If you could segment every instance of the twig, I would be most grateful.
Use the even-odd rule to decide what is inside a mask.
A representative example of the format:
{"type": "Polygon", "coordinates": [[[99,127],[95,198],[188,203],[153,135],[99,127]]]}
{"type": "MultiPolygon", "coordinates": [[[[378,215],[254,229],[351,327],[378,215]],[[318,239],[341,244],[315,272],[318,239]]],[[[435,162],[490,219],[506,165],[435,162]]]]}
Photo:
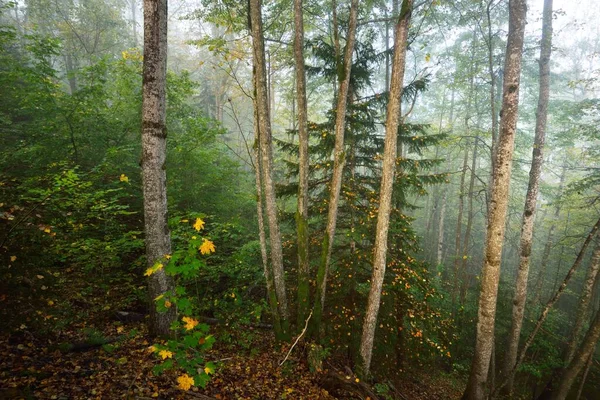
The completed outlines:
{"type": "Polygon", "coordinates": [[[309,321],[312,316],[313,312],[312,309],[307,319],[306,318],[305,326],[303,330],[290,348],[286,356],[283,360],[279,365],[280,367],[283,365],[290,355],[293,349],[304,334],[306,333],[308,326],[309,321]]]}

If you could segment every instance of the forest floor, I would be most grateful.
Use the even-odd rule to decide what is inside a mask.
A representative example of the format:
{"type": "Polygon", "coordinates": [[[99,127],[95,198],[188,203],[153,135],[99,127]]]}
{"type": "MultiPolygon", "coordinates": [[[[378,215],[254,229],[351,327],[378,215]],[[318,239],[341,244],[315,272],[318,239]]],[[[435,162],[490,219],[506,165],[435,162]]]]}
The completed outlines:
{"type": "MultiPolygon", "coordinates": [[[[342,390],[327,392],[320,383],[328,370],[311,374],[302,357],[302,345],[298,345],[284,364],[280,366],[288,351],[289,345],[282,346],[276,345],[271,332],[257,328],[232,328],[225,326],[213,328],[217,340],[215,345],[205,356],[206,361],[216,361],[217,369],[205,389],[194,387],[187,392],[177,388],[175,372],[169,371],[156,377],[151,370],[159,360],[148,348],[154,343],[148,334],[144,321],[126,322],[115,320],[114,315],[126,293],[93,291],[82,297],[78,288],[67,285],[55,285],[61,289],[40,292],[38,282],[32,281],[35,287],[26,287],[27,296],[0,294],[0,348],[0,399],[219,399],[224,400],[261,399],[366,399],[342,390]]],[[[452,378],[441,375],[429,376],[424,372],[406,372],[391,385],[393,393],[377,396],[382,400],[459,399],[461,394],[452,378]]]]}

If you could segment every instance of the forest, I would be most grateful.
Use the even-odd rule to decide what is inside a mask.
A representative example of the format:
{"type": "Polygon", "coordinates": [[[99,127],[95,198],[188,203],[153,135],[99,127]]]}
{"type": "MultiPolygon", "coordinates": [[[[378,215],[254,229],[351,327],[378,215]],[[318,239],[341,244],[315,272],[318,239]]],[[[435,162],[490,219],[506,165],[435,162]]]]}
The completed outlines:
{"type": "Polygon", "coordinates": [[[50,0],[0,0],[0,399],[403,400],[600,399],[600,9],[594,0],[50,0]]]}

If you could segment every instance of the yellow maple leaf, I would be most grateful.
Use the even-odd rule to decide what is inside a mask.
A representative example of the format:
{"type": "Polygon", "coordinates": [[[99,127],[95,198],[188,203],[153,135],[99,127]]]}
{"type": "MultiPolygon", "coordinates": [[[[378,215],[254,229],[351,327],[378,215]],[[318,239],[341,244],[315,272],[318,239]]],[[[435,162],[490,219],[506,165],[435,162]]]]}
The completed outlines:
{"type": "Polygon", "coordinates": [[[180,389],[185,390],[189,390],[194,384],[194,379],[187,374],[183,374],[177,378],[178,386],[180,389]]]}
{"type": "Polygon", "coordinates": [[[185,327],[186,330],[192,330],[199,322],[196,320],[192,318],[184,316],[182,319],[182,321],[186,324],[185,327]]]}
{"type": "Polygon", "coordinates": [[[120,326],[116,328],[117,333],[122,333],[124,331],[124,327],[120,326]]]}
{"type": "Polygon", "coordinates": [[[163,360],[168,358],[172,358],[173,354],[171,351],[167,350],[160,350],[159,352],[159,356],[161,356],[163,360]]]}
{"type": "Polygon", "coordinates": [[[208,366],[209,365],[205,366],[204,371],[207,375],[209,375],[214,374],[215,370],[214,372],[214,367],[208,366]]]}
{"type": "Polygon", "coordinates": [[[11,256],[10,257],[10,261],[12,262],[16,261],[17,257],[18,256],[13,256],[15,255],[11,256]]]}
{"type": "Polygon", "coordinates": [[[157,349],[155,345],[150,345],[152,346],[149,346],[147,350],[149,351],[147,352],[155,352],[157,349]]]}
{"type": "Polygon", "coordinates": [[[121,174],[119,178],[120,181],[123,182],[129,183],[129,179],[125,174],[121,174]]]}
{"type": "Polygon", "coordinates": [[[209,254],[213,252],[215,252],[215,246],[213,242],[207,239],[203,239],[203,243],[202,244],[199,248],[201,254],[209,254]]]}
{"type": "Polygon", "coordinates": [[[196,220],[193,226],[194,229],[198,231],[202,230],[204,227],[204,221],[200,218],[196,218],[196,220]]]}
{"type": "Polygon", "coordinates": [[[51,228],[47,226],[47,227],[44,228],[44,232],[46,233],[50,233],[51,232],[51,228]]]}

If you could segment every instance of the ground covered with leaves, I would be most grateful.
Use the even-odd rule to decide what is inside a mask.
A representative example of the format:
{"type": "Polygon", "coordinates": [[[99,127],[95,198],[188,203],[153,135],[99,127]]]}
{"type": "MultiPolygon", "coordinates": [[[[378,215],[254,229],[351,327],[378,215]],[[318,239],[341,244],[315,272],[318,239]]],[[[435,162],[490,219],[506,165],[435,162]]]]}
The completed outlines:
{"type": "MultiPolygon", "coordinates": [[[[349,394],[328,392],[319,386],[320,373],[312,374],[298,358],[293,357],[280,366],[287,352],[285,347],[281,348],[274,346],[270,333],[261,332],[255,337],[264,339],[253,343],[253,351],[231,345],[218,345],[207,355],[207,359],[215,361],[219,367],[204,390],[194,387],[186,392],[177,387],[175,373],[167,373],[156,377],[151,370],[159,360],[148,348],[152,344],[143,323],[120,325],[108,325],[102,332],[82,324],[54,339],[41,339],[24,328],[0,339],[0,398],[85,399],[193,399],[322,399],[351,398],[349,394]]],[[[458,398],[459,393],[446,382],[437,382],[435,386],[412,375],[400,384],[403,399],[449,399],[458,398]]]]}
{"type": "MultiPolygon", "coordinates": [[[[0,399],[233,399],[366,399],[341,387],[335,389],[323,384],[332,370],[351,384],[356,379],[343,364],[327,361],[323,371],[312,373],[306,364],[305,343],[301,339],[286,360],[291,344],[276,344],[272,333],[265,324],[250,326],[231,322],[209,327],[216,340],[215,344],[203,358],[217,365],[205,388],[193,386],[188,390],[182,390],[176,379],[181,375],[170,369],[157,377],[152,369],[163,360],[150,348],[158,343],[151,338],[146,327],[147,317],[142,313],[131,313],[129,318],[123,318],[118,311],[136,304],[128,299],[135,290],[144,291],[144,286],[133,286],[134,277],[122,276],[108,285],[88,282],[86,274],[68,269],[56,274],[41,269],[30,273],[16,286],[0,286],[4,294],[0,295],[0,373],[0,399]]],[[[458,399],[461,395],[450,378],[433,377],[412,370],[383,386],[372,385],[380,400],[403,399],[458,399]]]]}

